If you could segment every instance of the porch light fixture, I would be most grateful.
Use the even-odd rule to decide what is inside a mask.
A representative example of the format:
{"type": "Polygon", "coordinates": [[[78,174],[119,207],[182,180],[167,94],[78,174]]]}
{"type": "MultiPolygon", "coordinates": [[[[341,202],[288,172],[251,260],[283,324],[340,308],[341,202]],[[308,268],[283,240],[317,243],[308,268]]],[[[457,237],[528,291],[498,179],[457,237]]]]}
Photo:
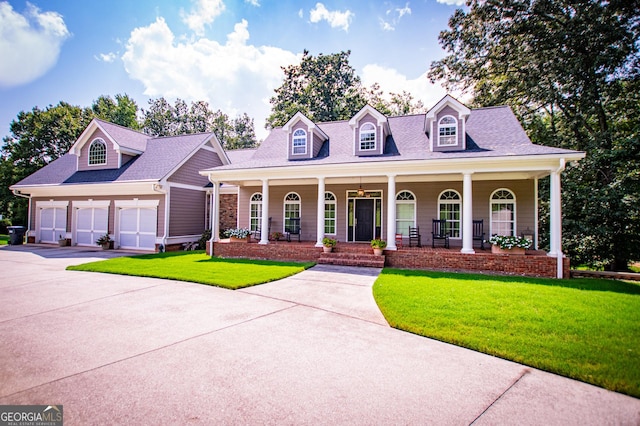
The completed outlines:
{"type": "Polygon", "coordinates": [[[365,192],[361,185],[361,178],[360,181],[359,187],[357,191],[357,196],[359,197],[363,197],[365,196],[365,192]]]}

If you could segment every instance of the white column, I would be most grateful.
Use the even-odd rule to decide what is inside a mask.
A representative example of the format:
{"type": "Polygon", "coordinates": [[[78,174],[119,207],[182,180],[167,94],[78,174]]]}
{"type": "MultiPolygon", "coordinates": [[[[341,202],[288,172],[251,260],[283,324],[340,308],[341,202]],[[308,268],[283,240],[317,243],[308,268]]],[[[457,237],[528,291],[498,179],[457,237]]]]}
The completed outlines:
{"type": "Polygon", "coordinates": [[[387,204],[387,250],[397,250],[395,238],[396,228],[396,210],[395,206],[396,192],[396,184],[395,175],[388,175],[387,204]]]}
{"type": "Polygon", "coordinates": [[[473,211],[472,204],[473,200],[472,193],[472,173],[464,173],[463,178],[462,217],[462,233],[463,245],[460,253],[473,254],[476,252],[473,248],[473,211]]]}
{"type": "Polygon", "coordinates": [[[213,193],[212,191],[213,198],[212,202],[213,206],[211,213],[211,219],[212,241],[215,242],[219,241],[219,236],[220,228],[219,230],[220,222],[219,218],[220,204],[220,182],[213,182],[213,193]]]}
{"type": "Polygon", "coordinates": [[[316,247],[322,247],[322,241],[324,237],[324,215],[325,193],[325,181],[324,177],[318,177],[318,184],[317,207],[317,238],[316,247]]]}
{"type": "Polygon", "coordinates": [[[262,206],[261,210],[262,214],[261,221],[261,238],[258,244],[269,244],[269,190],[268,179],[262,179],[262,206]]]}
{"type": "Polygon", "coordinates": [[[562,235],[561,224],[561,188],[560,171],[551,172],[550,181],[550,250],[548,256],[557,258],[557,278],[563,278],[563,256],[561,242],[562,235]]]}

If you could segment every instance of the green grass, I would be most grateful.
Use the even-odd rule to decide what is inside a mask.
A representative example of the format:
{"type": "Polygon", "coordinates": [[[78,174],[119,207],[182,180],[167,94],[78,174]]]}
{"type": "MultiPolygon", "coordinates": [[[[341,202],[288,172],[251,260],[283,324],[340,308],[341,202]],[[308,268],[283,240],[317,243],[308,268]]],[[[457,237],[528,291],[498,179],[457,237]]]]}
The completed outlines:
{"type": "Polygon", "coordinates": [[[6,245],[8,244],[9,236],[4,234],[0,234],[0,245],[6,245]]]}
{"type": "Polygon", "coordinates": [[[69,266],[67,270],[99,272],[117,274],[161,278],[199,283],[232,289],[236,289],[264,283],[284,278],[293,275],[313,266],[313,263],[304,263],[265,261],[237,259],[229,259],[211,258],[203,252],[172,252],[116,258],[73,266],[69,266]]]}
{"type": "Polygon", "coordinates": [[[414,333],[447,342],[590,383],[640,398],[640,284],[610,280],[582,279],[558,280],[443,273],[384,269],[374,285],[374,296],[383,314],[391,326],[414,333]]]}

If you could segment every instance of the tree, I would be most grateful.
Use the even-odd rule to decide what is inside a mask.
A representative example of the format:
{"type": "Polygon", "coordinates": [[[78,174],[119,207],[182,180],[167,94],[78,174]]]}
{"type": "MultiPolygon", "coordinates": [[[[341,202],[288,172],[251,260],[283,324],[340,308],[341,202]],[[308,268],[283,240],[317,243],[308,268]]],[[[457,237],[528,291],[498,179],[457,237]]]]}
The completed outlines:
{"type": "Polygon", "coordinates": [[[564,243],[570,255],[580,262],[607,264],[611,269],[625,268],[630,259],[640,257],[638,226],[638,208],[629,202],[638,198],[638,193],[629,176],[637,176],[638,158],[637,143],[638,121],[631,116],[637,115],[638,105],[634,90],[638,85],[640,6],[637,2],[584,0],[578,2],[566,0],[471,0],[468,11],[457,10],[449,21],[449,29],[440,33],[440,42],[449,53],[445,58],[432,64],[429,74],[432,81],[443,79],[450,86],[472,91],[475,105],[509,104],[518,114],[534,142],[587,151],[587,158],[564,174],[564,243]]]}
{"type": "Polygon", "coordinates": [[[313,121],[322,122],[349,119],[366,104],[360,79],[349,64],[350,51],[326,55],[320,54],[315,57],[305,50],[300,64],[289,66],[283,69],[285,76],[283,84],[275,90],[276,95],[269,100],[272,105],[272,113],[267,119],[267,128],[272,128],[284,125],[296,112],[300,111],[313,121]]]}
{"type": "Polygon", "coordinates": [[[115,124],[134,129],[139,129],[140,127],[137,116],[138,112],[138,107],[135,101],[126,94],[115,94],[115,101],[109,96],[103,95],[93,102],[91,109],[96,117],[115,124]]]}

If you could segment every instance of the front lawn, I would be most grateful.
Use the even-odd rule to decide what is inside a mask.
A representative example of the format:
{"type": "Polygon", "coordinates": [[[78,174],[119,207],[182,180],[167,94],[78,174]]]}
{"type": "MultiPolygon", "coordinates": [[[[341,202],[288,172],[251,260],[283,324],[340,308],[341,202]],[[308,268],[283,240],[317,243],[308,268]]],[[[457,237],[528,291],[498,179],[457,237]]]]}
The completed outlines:
{"type": "Polygon", "coordinates": [[[284,278],[293,275],[313,266],[313,263],[302,263],[212,258],[200,251],[192,252],[173,252],[123,257],[88,263],[76,266],[69,266],[67,270],[87,271],[160,278],[200,283],[232,289],[236,289],[264,283],[284,278]]]}
{"type": "Polygon", "coordinates": [[[0,234],[0,245],[7,245],[9,240],[9,236],[4,234],[0,234]]]}
{"type": "Polygon", "coordinates": [[[640,398],[640,284],[609,280],[583,279],[559,280],[444,273],[385,269],[374,284],[374,296],[383,314],[391,326],[417,334],[447,342],[590,383],[640,398]]]}

